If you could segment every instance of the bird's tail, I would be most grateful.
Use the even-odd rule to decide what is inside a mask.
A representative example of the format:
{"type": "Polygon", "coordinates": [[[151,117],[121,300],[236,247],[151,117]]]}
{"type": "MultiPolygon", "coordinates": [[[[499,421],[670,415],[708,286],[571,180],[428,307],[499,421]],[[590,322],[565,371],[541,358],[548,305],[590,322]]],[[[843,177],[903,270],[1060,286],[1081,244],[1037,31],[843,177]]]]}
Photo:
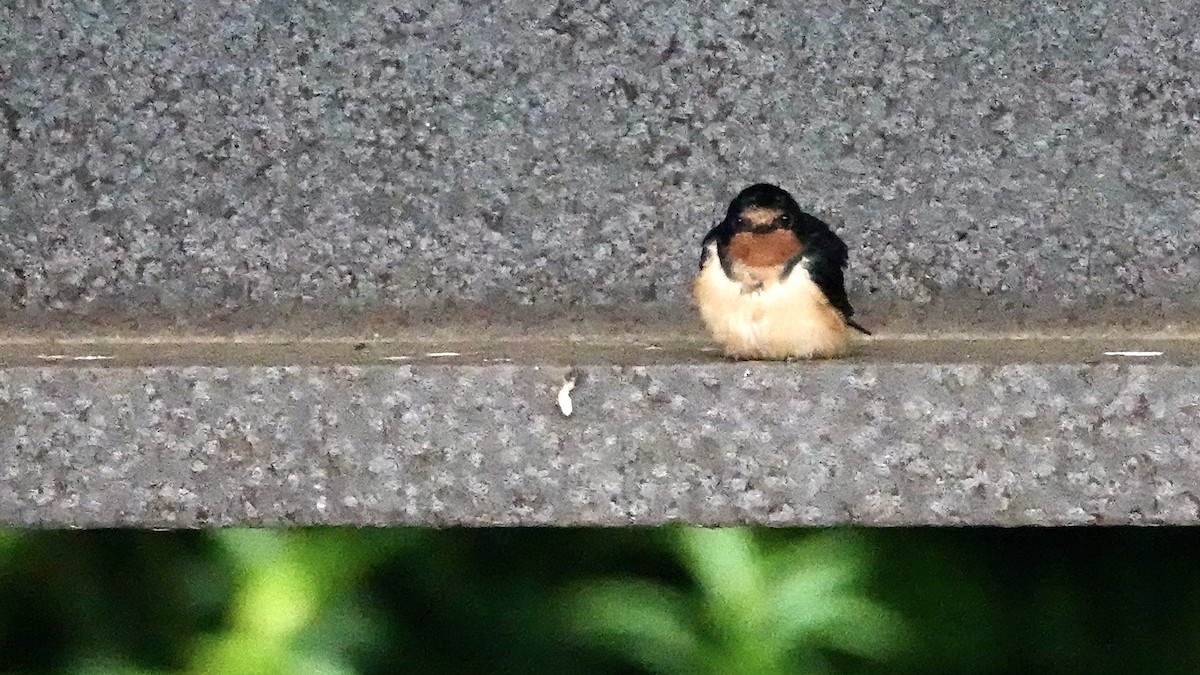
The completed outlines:
{"type": "Polygon", "coordinates": [[[873,334],[851,318],[846,318],[847,325],[853,328],[863,334],[869,336],[873,334]]]}

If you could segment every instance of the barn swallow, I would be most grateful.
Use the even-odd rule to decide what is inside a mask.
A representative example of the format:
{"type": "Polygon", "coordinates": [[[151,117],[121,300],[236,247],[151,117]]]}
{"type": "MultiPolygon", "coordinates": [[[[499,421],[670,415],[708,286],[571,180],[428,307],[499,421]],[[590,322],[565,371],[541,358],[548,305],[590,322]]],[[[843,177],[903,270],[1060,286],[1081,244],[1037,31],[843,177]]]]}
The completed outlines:
{"type": "Polygon", "coordinates": [[[845,293],[843,272],[848,260],[848,248],[824,221],[802,211],[790,193],[772,184],[755,184],[743,190],[731,201],[724,219],[703,239],[699,273],[693,284],[693,296],[706,326],[729,357],[741,359],[773,359],[838,357],[848,352],[851,328],[870,336],[869,332],[852,319],[853,311],[845,293]]]}

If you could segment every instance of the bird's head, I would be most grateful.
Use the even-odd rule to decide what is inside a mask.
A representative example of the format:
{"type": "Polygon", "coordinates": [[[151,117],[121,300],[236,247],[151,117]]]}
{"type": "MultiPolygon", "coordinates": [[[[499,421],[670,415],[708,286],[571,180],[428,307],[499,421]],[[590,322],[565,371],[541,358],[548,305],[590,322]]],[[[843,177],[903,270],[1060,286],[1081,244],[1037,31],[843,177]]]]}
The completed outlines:
{"type": "Polygon", "coordinates": [[[747,232],[755,234],[767,234],[780,229],[791,229],[795,227],[802,215],[799,206],[789,193],[781,188],[771,184],[759,183],[742,190],[730,203],[725,220],[725,225],[733,233],[747,232]]]}

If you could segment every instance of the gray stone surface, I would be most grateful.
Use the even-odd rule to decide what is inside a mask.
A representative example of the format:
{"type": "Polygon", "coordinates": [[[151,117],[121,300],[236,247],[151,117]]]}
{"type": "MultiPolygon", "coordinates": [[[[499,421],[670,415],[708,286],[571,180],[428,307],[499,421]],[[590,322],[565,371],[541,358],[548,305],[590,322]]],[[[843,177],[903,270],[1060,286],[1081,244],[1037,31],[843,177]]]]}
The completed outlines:
{"type": "Polygon", "coordinates": [[[49,365],[6,365],[0,369],[0,521],[9,525],[182,527],[241,524],[547,524],[762,523],[774,525],[1055,524],[1196,523],[1200,515],[1200,343],[1159,343],[1163,358],[1125,359],[1007,345],[946,346],[952,362],[940,364],[866,347],[859,361],[791,364],[731,363],[691,356],[682,363],[640,349],[648,365],[581,364],[572,417],[563,417],[555,402],[569,359],[543,364],[428,357],[414,364],[376,364],[96,366],[97,362],[61,360],[49,365]],[[1008,350],[1007,363],[996,360],[997,349],[1008,350]]]}
{"type": "MultiPolygon", "coordinates": [[[[889,3],[609,2],[560,3],[294,2],[0,2],[0,309],[9,322],[55,325],[69,316],[95,322],[120,317],[209,326],[228,321],[265,325],[328,311],[391,313],[399,323],[470,315],[512,320],[607,312],[618,316],[681,318],[699,239],[734,191],[750,181],[770,178],[792,189],[802,203],[840,229],[855,251],[850,293],[869,325],[898,328],[1031,323],[1194,323],[1200,306],[1200,77],[1200,14],[1190,2],[992,2],[968,8],[910,0],[889,3]]],[[[400,374],[313,374],[353,390],[400,374]]],[[[183,387],[190,375],[168,371],[127,376],[172,387],[183,387]]],[[[245,393],[257,385],[235,378],[229,386],[245,393]]],[[[129,413],[151,402],[134,397],[129,413]]]]}

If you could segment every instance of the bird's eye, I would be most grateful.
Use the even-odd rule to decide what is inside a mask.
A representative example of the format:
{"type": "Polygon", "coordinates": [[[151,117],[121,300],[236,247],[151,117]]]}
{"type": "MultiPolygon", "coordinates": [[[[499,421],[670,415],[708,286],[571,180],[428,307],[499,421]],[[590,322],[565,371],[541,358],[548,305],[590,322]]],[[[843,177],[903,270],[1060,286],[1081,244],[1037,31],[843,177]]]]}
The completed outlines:
{"type": "Polygon", "coordinates": [[[735,222],[736,225],[740,227],[744,227],[748,224],[747,223],[746,219],[743,217],[738,217],[735,222]]]}
{"type": "Polygon", "coordinates": [[[790,224],[791,220],[791,216],[788,214],[782,214],[779,218],[779,222],[784,225],[790,224]]]}

